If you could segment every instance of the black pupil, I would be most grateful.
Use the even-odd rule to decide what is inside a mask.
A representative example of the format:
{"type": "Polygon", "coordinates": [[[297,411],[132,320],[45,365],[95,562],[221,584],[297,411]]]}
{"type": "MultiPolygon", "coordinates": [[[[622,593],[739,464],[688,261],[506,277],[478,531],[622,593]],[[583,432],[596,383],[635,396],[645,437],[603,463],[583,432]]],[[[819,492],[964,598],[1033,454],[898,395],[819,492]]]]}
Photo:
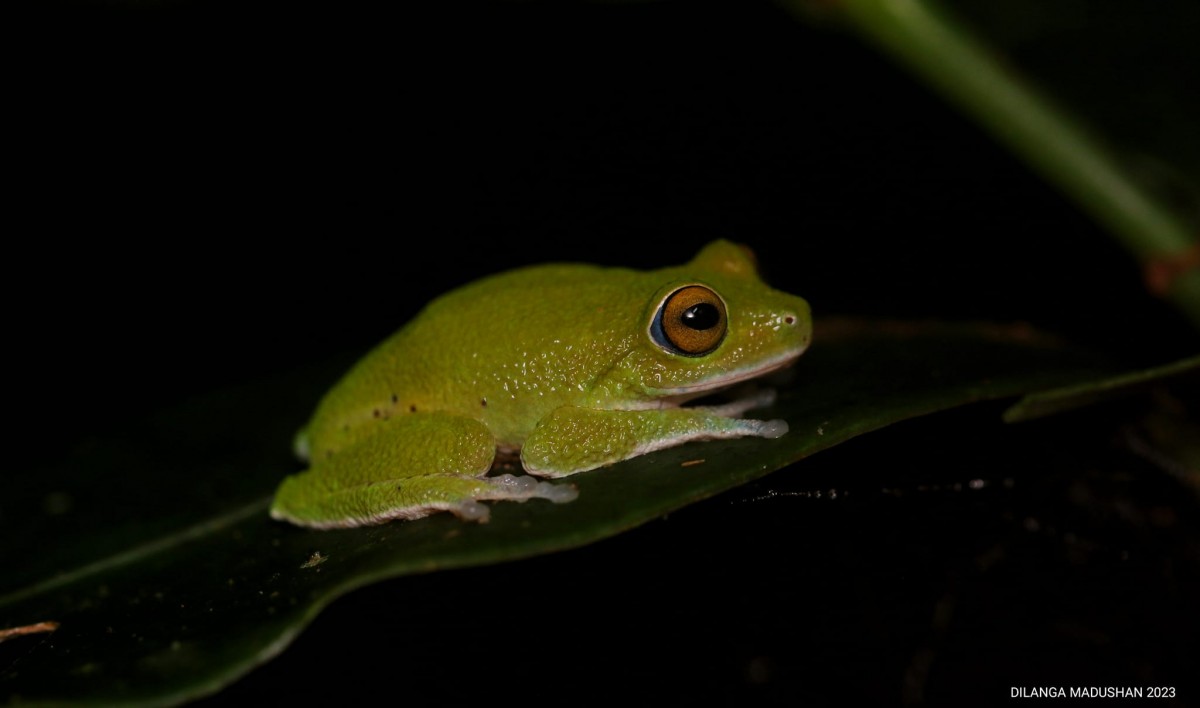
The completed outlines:
{"type": "Polygon", "coordinates": [[[688,327],[697,330],[703,331],[711,328],[717,325],[720,319],[720,314],[717,307],[709,303],[699,303],[690,307],[683,312],[681,316],[681,322],[688,327]]]}

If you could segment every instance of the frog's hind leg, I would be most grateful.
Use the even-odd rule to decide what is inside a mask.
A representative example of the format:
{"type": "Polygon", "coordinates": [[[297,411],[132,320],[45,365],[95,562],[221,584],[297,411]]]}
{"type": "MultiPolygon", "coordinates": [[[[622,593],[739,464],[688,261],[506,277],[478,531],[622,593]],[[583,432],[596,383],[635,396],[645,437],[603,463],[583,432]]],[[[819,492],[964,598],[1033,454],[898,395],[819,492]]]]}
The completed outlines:
{"type": "Polygon", "coordinates": [[[386,480],[331,492],[320,503],[315,515],[311,510],[295,514],[287,507],[287,480],[280,493],[272,512],[274,518],[316,528],[342,528],[385,523],[394,520],[414,520],[442,511],[449,511],[465,521],[485,523],[490,519],[490,509],[483,501],[523,501],[540,498],[556,502],[572,501],[578,494],[572,485],[557,485],[530,477],[507,474],[497,477],[474,477],[454,475],[430,475],[386,480]]]}
{"type": "Polygon", "coordinates": [[[286,479],[277,492],[271,511],[273,518],[315,528],[338,528],[382,523],[395,519],[417,519],[439,511],[450,511],[465,520],[487,522],[490,512],[483,500],[522,500],[542,498],[557,502],[569,501],[575,497],[575,488],[507,474],[494,477],[486,477],[495,455],[495,439],[483,424],[473,419],[438,413],[422,413],[381,422],[378,431],[342,449],[330,450],[313,449],[314,463],[310,469],[286,479]]]}

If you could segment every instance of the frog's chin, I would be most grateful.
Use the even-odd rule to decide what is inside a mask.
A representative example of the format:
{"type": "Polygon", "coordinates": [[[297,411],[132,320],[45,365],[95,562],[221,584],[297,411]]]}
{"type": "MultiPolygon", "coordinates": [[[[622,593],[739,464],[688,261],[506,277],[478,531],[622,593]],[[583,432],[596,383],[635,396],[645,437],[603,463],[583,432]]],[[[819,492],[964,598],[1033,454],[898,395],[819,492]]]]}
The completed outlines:
{"type": "Polygon", "coordinates": [[[797,361],[803,350],[786,353],[753,366],[734,370],[685,386],[651,389],[650,393],[658,403],[656,407],[677,406],[699,397],[722,391],[742,383],[763,377],[789,367],[797,361]]]}

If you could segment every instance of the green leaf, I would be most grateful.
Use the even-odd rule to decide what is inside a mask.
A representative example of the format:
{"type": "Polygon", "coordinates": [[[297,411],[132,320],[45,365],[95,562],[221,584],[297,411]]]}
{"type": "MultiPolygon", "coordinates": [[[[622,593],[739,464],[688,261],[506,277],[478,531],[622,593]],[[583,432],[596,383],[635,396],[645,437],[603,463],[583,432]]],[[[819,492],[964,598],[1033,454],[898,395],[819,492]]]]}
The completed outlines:
{"type": "Polygon", "coordinates": [[[1023,421],[1054,414],[1097,403],[1131,395],[1176,376],[1194,375],[1200,372],[1200,355],[1157,367],[1031,394],[1024,397],[1004,413],[1004,420],[1011,422],[1023,421]]]}
{"type": "Polygon", "coordinates": [[[448,513],[413,522],[338,531],[312,531],[270,521],[266,513],[270,493],[281,478],[297,468],[288,455],[291,434],[346,362],[291,374],[194,401],[152,419],[81,443],[54,469],[6,476],[0,485],[5,575],[0,580],[0,630],[57,622],[57,631],[18,631],[0,645],[0,689],[13,703],[174,703],[211,693],[283,650],[324,605],[350,590],[385,578],[516,559],[575,547],[608,537],[770,473],[824,449],[895,422],[964,404],[1081,382],[1108,370],[1092,357],[1025,328],[826,320],[774,407],[761,415],[786,418],[792,430],[779,440],[735,440],[686,445],[575,477],[581,497],[570,505],[497,503],[489,525],[462,524],[448,513]]]}

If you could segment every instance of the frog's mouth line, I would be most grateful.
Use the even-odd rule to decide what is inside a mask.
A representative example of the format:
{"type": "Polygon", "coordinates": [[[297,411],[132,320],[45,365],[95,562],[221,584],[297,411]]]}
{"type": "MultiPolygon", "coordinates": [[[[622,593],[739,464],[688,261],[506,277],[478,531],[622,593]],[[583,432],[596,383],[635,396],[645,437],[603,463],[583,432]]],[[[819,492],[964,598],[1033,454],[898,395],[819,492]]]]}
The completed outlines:
{"type": "Polygon", "coordinates": [[[786,369],[795,363],[804,351],[791,352],[751,369],[736,370],[722,377],[687,386],[669,388],[653,389],[654,394],[663,407],[677,406],[702,396],[722,391],[742,383],[756,379],[786,369]]]}

